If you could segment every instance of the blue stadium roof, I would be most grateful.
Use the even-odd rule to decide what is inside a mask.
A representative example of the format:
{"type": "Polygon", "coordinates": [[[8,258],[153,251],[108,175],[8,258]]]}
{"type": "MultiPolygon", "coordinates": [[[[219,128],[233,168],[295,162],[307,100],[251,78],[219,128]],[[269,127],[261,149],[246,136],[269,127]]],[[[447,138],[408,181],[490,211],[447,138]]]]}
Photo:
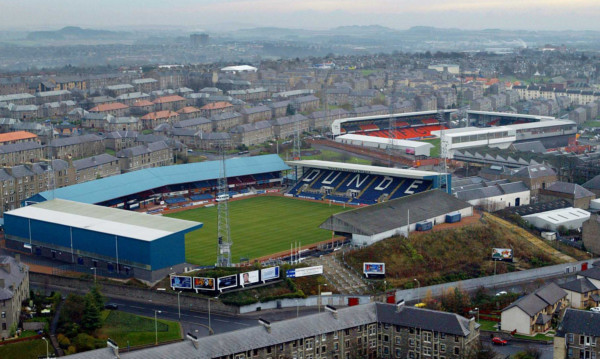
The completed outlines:
{"type": "MultiPolygon", "coordinates": [[[[53,191],[45,191],[29,198],[24,202],[40,202],[57,198],[91,204],[95,204],[168,185],[216,179],[219,177],[219,160],[144,169],[119,175],[73,185],[57,189],[53,191]]],[[[264,155],[262,156],[233,158],[226,160],[226,171],[228,177],[232,177],[288,170],[290,169],[278,155],[264,155]]]]}

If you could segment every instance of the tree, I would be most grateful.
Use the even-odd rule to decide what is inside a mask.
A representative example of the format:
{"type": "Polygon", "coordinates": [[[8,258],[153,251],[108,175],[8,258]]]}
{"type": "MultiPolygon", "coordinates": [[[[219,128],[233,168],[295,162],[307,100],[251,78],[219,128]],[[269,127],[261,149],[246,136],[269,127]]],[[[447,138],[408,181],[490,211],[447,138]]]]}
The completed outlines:
{"type": "Polygon", "coordinates": [[[90,291],[84,298],[84,307],[82,319],[81,324],[82,329],[89,333],[91,333],[102,326],[100,314],[100,310],[96,304],[96,299],[90,291]]]}
{"type": "Polygon", "coordinates": [[[98,285],[94,285],[91,290],[90,293],[94,299],[95,305],[96,303],[97,308],[101,310],[104,306],[105,302],[105,298],[104,297],[100,292],[99,287],[98,285]]]}

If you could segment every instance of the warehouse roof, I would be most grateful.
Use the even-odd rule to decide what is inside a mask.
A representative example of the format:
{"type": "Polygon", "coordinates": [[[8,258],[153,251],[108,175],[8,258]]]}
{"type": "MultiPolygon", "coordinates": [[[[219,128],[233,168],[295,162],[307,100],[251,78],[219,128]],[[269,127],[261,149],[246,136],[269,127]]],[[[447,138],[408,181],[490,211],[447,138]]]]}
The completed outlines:
{"type": "Polygon", "coordinates": [[[562,182],[558,181],[546,187],[545,191],[553,192],[562,193],[573,195],[573,198],[578,199],[582,198],[595,196],[595,194],[581,186],[573,183],[566,182],[562,182]]]}
{"type": "MultiPolygon", "coordinates": [[[[215,179],[219,178],[219,161],[209,161],[144,169],[120,175],[109,177],[43,192],[32,197],[27,200],[37,202],[58,198],[92,204],[99,203],[164,186],[199,181],[215,179]]],[[[266,155],[262,156],[234,158],[226,160],[227,175],[231,177],[287,170],[290,168],[276,155],[266,155]]]]}
{"type": "Polygon", "coordinates": [[[182,220],[159,216],[154,216],[133,211],[128,211],[112,208],[59,199],[55,199],[20,208],[4,214],[8,215],[32,219],[40,221],[54,223],[75,228],[146,241],[152,241],[175,233],[182,232],[186,233],[202,227],[202,223],[182,220]]]}
{"type": "Polygon", "coordinates": [[[525,219],[532,218],[538,218],[550,223],[558,225],[573,220],[586,220],[590,218],[590,213],[584,210],[577,208],[570,207],[566,208],[558,209],[545,212],[531,214],[522,217],[525,219]]]}
{"type": "Polygon", "coordinates": [[[320,228],[340,232],[367,235],[373,235],[403,227],[408,224],[409,218],[411,224],[470,207],[471,205],[438,189],[414,194],[389,201],[340,213],[333,215],[320,225],[320,228]]]}

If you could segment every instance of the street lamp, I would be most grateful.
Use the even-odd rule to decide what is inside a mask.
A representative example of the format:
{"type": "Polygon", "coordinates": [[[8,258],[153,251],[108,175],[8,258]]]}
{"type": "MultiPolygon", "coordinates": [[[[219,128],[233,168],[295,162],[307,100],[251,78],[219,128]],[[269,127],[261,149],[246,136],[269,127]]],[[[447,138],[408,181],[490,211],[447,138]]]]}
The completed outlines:
{"type": "Polygon", "coordinates": [[[477,314],[477,323],[479,323],[479,310],[478,308],[474,308],[468,312],[470,313],[468,314],[472,315],[477,314]]]}
{"type": "Polygon", "coordinates": [[[48,340],[44,337],[41,338],[46,342],[46,359],[49,359],[49,353],[48,340]]]}
{"type": "Polygon", "coordinates": [[[417,299],[420,303],[420,281],[416,278],[412,279],[417,282],[418,287],[417,288],[417,299]]]}
{"type": "MultiPolygon", "coordinates": [[[[321,294],[321,284],[318,284],[318,312],[322,311],[321,310],[321,305],[322,301],[321,294]]],[[[324,286],[328,286],[328,284],[326,283],[322,285],[324,286]]]]}
{"type": "Polygon", "coordinates": [[[97,273],[97,269],[98,268],[94,267],[89,268],[94,271],[94,284],[96,284],[97,273]]]}
{"type": "Polygon", "coordinates": [[[155,345],[159,344],[158,343],[158,334],[157,318],[157,314],[163,312],[160,310],[154,310],[155,314],[155,345]]]}
{"type": "Polygon", "coordinates": [[[180,295],[182,292],[183,291],[179,291],[177,292],[178,306],[178,316],[181,321],[181,317],[180,302],[180,295]]]}
{"type": "Polygon", "coordinates": [[[212,298],[208,297],[208,323],[209,335],[213,334],[212,333],[211,320],[211,299],[212,298]]]}

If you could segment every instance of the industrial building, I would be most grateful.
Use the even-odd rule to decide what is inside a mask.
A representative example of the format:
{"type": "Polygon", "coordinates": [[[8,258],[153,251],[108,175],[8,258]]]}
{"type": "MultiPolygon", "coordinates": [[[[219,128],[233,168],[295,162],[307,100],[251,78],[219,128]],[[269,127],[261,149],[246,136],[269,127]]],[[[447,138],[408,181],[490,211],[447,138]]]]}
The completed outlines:
{"type": "Polygon", "coordinates": [[[530,191],[524,183],[520,181],[511,183],[506,179],[488,181],[480,177],[470,177],[459,179],[453,179],[452,184],[452,192],[458,198],[469,203],[474,206],[481,206],[486,210],[491,212],[509,207],[527,205],[530,203],[530,191]]]}
{"type": "Polygon", "coordinates": [[[5,239],[7,249],[35,256],[45,257],[84,268],[95,268],[126,277],[133,277],[152,282],[160,279],[169,273],[183,270],[185,265],[185,234],[202,227],[202,223],[187,221],[82,203],[58,199],[53,199],[6,212],[4,218],[5,239]]]}
{"type": "Polygon", "coordinates": [[[473,206],[441,190],[430,190],[378,204],[338,213],[333,215],[319,227],[332,231],[337,235],[341,235],[351,238],[354,245],[369,245],[384,239],[399,235],[407,236],[409,232],[430,228],[438,224],[447,222],[450,215],[453,222],[473,215],[473,206]]]}
{"type": "Polygon", "coordinates": [[[547,230],[556,231],[562,226],[568,229],[578,229],[582,227],[583,223],[590,219],[590,213],[584,210],[578,208],[568,207],[569,208],[564,208],[526,215],[522,217],[525,220],[537,228],[547,230]]]}

